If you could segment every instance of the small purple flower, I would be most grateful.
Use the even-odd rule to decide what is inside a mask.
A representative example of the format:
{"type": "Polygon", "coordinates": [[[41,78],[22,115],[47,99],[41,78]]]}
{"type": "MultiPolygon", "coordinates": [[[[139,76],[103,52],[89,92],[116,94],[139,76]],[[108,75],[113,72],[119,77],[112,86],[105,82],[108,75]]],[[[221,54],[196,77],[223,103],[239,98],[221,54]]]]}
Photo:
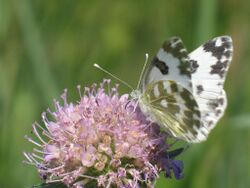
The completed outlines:
{"type": "Polygon", "coordinates": [[[33,131],[39,140],[39,143],[26,136],[29,141],[37,146],[31,153],[24,153],[27,160],[26,163],[36,166],[41,177],[46,183],[61,182],[70,187],[83,187],[88,184],[92,184],[96,187],[141,187],[143,186],[154,187],[155,181],[159,177],[159,173],[164,170],[167,177],[171,177],[172,171],[177,179],[182,178],[183,163],[173,159],[179,154],[168,153],[169,145],[165,143],[168,135],[160,130],[157,125],[147,121],[145,117],[140,111],[136,104],[136,101],[129,100],[129,95],[118,96],[118,86],[110,88],[110,80],[104,80],[98,88],[95,84],[90,88],[85,88],[82,94],[79,85],[80,101],[75,104],[67,102],[67,90],[63,93],[62,97],[64,104],[60,105],[58,101],[54,100],[55,111],[47,110],[51,118],[47,118],[46,113],[41,114],[45,128],[37,123],[33,123],[33,131]]]}
{"type": "Polygon", "coordinates": [[[172,167],[174,174],[176,178],[176,179],[180,179],[183,178],[183,171],[184,165],[182,161],[178,160],[173,160],[172,163],[172,167]]]}

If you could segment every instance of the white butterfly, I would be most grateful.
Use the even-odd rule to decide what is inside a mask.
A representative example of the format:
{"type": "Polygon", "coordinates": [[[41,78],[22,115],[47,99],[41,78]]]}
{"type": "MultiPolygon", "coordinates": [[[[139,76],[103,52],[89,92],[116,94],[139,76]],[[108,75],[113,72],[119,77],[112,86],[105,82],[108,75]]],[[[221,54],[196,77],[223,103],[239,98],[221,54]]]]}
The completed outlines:
{"type": "Polygon", "coordinates": [[[132,96],[138,99],[139,106],[144,114],[153,122],[157,123],[174,137],[193,143],[204,141],[210,132],[224,113],[227,103],[225,92],[223,88],[224,82],[229,65],[232,59],[232,52],[233,50],[231,37],[227,36],[220,36],[209,41],[189,54],[182,43],[181,39],[174,37],[165,42],[162,47],[158,52],[156,56],[143,72],[138,85],[138,89],[132,92],[132,96]]]}

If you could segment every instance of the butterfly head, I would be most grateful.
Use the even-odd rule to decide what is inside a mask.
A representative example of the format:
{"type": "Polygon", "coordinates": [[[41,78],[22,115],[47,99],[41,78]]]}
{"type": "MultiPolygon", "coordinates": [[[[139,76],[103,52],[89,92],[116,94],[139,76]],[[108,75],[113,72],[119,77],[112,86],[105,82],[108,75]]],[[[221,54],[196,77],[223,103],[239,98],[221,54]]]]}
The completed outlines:
{"type": "Polygon", "coordinates": [[[141,98],[142,94],[140,90],[136,89],[137,90],[133,90],[130,95],[133,101],[134,100],[139,100],[141,98]]]}

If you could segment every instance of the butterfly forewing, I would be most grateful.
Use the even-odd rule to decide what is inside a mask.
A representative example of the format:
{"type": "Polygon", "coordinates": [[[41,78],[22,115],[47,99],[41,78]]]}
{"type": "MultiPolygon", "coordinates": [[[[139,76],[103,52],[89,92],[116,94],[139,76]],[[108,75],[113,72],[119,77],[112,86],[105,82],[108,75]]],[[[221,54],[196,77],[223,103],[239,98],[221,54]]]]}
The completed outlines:
{"type": "Polygon", "coordinates": [[[146,105],[146,107],[144,106],[144,113],[148,113],[148,117],[150,117],[151,121],[157,122],[159,124],[168,132],[175,137],[192,142],[198,142],[205,139],[207,133],[203,133],[201,127],[200,114],[198,106],[195,100],[190,92],[182,86],[173,81],[165,80],[161,80],[148,85],[147,88],[142,97],[143,104],[141,106],[146,105]]]}
{"type": "Polygon", "coordinates": [[[172,37],[162,45],[156,56],[149,65],[144,74],[140,84],[140,88],[143,92],[145,90],[148,84],[154,82],[162,80],[173,80],[179,83],[184,87],[191,91],[191,69],[190,69],[188,53],[181,39],[176,37],[172,37]]]}
{"type": "Polygon", "coordinates": [[[192,68],[192,75],[193,95],[198,103],[201,114],[201,117],[205,127],[210,130],[215,126],[217,122],[222,116],[225,110],[227,103],[226,95],[223,87],[227,71],[228,71],[229,65],[232,59],[232,50],[233,50],[231,37],[226,36],[222,36],[213,39],[201,46],[191,53],[189,55],[192,68]]]}

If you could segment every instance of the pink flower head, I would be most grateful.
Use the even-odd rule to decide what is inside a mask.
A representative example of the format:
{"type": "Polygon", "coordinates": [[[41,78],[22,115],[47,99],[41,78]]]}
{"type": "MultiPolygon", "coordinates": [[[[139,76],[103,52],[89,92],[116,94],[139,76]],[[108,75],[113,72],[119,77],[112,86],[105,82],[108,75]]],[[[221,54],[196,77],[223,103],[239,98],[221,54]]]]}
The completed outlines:
{"type": "Polygon", "coordinates": [[[46,183],[61,182],[70,187],[80,187],[91,183],[96,187],[139,187],[143,186],[153,187],[158,175],[162,170],[166,171],[168,177],[171,177],[171,170],[175,169],[174,174],[177,172],[182,173],[182,168],[178,168],[177,164],[168,152],[169,147],[166,143],[167,134],[161,132],[158,126],[147,121],[136,105],[136,101],[129,101],[129,95],[118,96],[118,86],[110,88],[110,80],[104,80],[98,88],[95,84],[90,88],[85,88],[83,94],[78,86],[80,100],[77,104],[67,102],[67,90],[63,93],[62,97],[64,104],[60,105],[58,101],[54,100],[55,108],[54,112],[48,110],[52,120],[48,119],[45,112],[42,117],[45,128],[35,122],[33,125],[33,131],[40,141],[40,144],[27,137],[28,140],[37,146],[32,153],[24,153],[28,163],[36,166],[40,175],[46,183]]]}

